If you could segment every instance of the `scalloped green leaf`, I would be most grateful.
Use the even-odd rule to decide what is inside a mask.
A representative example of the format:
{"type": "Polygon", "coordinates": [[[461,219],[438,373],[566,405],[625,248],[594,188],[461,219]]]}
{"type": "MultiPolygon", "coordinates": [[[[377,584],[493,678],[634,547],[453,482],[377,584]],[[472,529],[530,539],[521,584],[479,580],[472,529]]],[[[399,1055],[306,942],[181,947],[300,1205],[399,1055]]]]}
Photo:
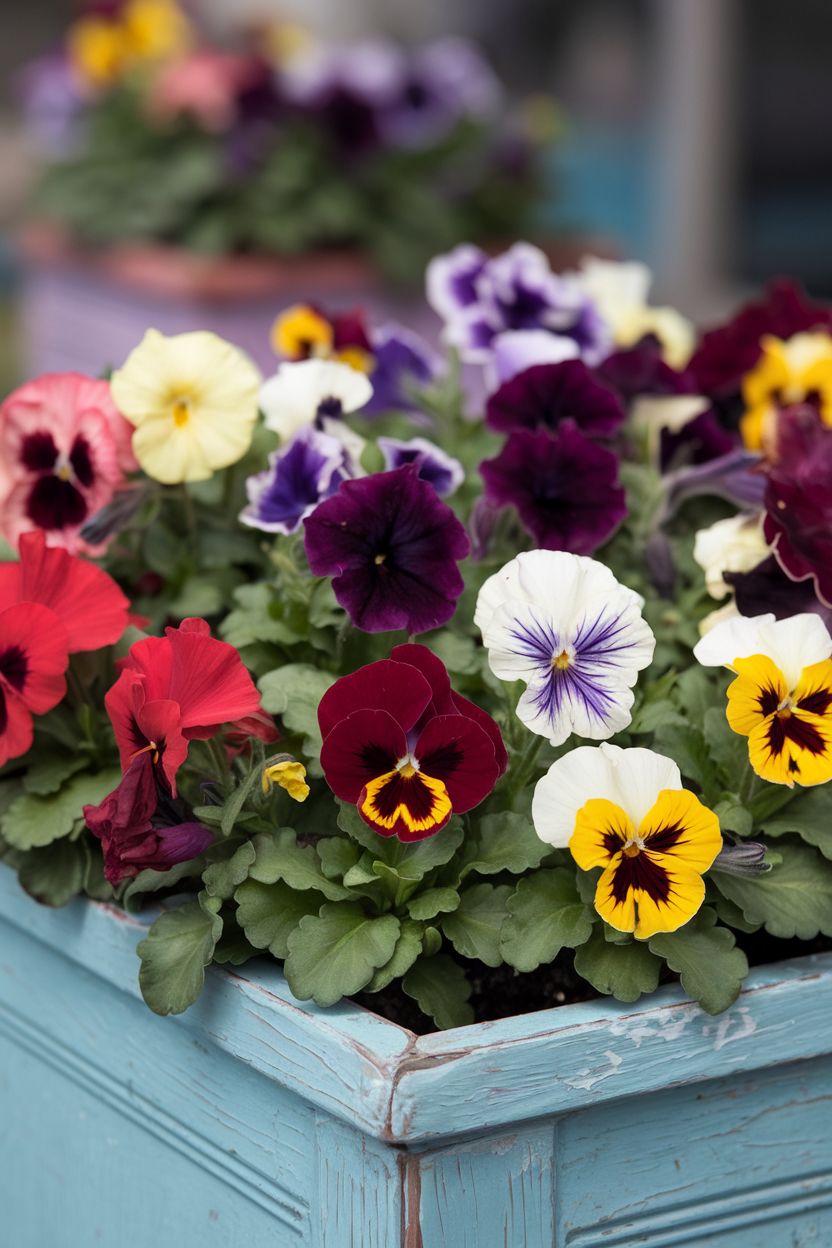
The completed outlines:
{"type": "Polygon", "coordinates": [[[472,989],[463,969],[446,954],[419,957],[404,977],[402,987],[405,993],[416,1001],[423,1013],[434,1019],[437,1027],[441,1030],[469,1025],[474,1021],[474,1009],[469,1003],[472,989]]]}
{"type": "Polygon", "coordinates": [[[648,942],[650,951],[666,960],[670,969],[680,974],[682,988],[707,1014],[716,1015],[722,1013],[735,1001],[741,989],[742,981],[749,969],[746,955],[737,948],[734,935],[728,928],[715,926],[717,915],[710,907],[704,906],[689,922],[676,931],[655,934],[648,942]]]}
{"type": "Polygon", "coordinates": [[[506,901],[515,891],[511,884],[496,886],[483,882],[460,892],[458,906],[441,920],[442,931],[462,956],[476,959],[492,967],[499,966],[502,961],[500,939],[501,927],[507,915],[506,901]]]}
{"type": "Polygon", "coordinates": [[[561,948],[583,945],[590,938],[595,914],[580,898],[572,872],[565,868],[540,871],[520,881],[505,905],[509,914],[502,926],[500,946],[503,959],[519,971],[527,972],[553,960],[561,948]]]}
{"type": "Polygon", "coordinates": [[[258,949],[268,949],[275,957],[283,959],[288,955],[288,937],[306,915],[317,915],[325,900],[324,896],[316,890],[296,891],[280,880],[268,885],[252,879],[247,879],[237,887],[234,897],[238,905],[236,919],[251,944],[258,949]]]}
{"type": "Polygon", "coordinates": [[[655,956],[645,944],[634,941],[624,944],[608,941],[602,928],[595,928],[587,941],[576,949],[574,964],[576,972],[600,992],[624,1002],[635,1002],[642,994],[654,991],[658,984],[662,963],[661,959],[655,956]]]}
{"type": "Polygon", "coordinates": [[[326,903],[317,915],[306,915],[288,938],[288,954],[283,968],[291,991],[300,1000],[313,999],[319,1006],[329,1006],[367,986],[375,971],[390,961],[394,954],[400,931],[400,921],[390,914],[379,917],[368,916],[360,904],[354,902],[326,903]]]}
{"type": "Polygon", "coordinates": [[[204,985],[205,968],[211,961],[224,924],[218,914],[222,899],[201,893],[199,899],[159,916],[149,930],[148,935],[136,948],[142,963],[139,973],[139,983],[145,1002],[154,1013],[161,1015],[180,1014],[198,999],[204,985]]]}

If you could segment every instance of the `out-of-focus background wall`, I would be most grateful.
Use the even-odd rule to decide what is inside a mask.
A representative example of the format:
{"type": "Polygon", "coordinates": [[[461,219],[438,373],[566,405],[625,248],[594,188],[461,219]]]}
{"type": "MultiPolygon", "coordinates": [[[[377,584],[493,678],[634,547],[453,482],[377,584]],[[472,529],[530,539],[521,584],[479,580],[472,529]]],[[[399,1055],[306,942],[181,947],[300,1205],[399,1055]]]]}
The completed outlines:
{"type": "MultiPolygon", "coordinates": [[[[467,35],[480,42],[511,93],[550,92],[562,107],[566,132],[547,158],[549,190],[542,218],[550,231],[569,230],[605,240],[621,255],[645,260],[656,272],[655,298],[678,306],[698,320],[719,316],[742,294],[786,270],[804,281],[814,295],[832,295],[832,4],[824,0],[616,0],[361,0],[193,0],[190,7],[220,33],[267,15],[302,22],[329,41],[385,34],[411,43],[449,33],[467,35]]],[[[1,0],[0,11],[0,288],[7,299],[16,279],[12,234],[21,221],[34,163],[14,110],[14,77],[27,60],[57,44],[80,6],[69,0],[1,0]]],[[[9,319],[4,312],[0,368],[8,371],[9,319]]]]}

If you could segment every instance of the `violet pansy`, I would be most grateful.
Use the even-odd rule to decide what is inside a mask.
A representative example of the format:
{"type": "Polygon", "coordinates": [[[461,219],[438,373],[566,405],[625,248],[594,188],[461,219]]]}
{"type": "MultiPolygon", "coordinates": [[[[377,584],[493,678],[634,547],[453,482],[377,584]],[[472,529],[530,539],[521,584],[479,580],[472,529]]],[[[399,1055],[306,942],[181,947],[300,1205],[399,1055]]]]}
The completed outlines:
{"type": "Polygon", "coordinates": [[[523,680],[527,686],[517,705],[517,715],[530,731],[549,738],[552,745],[561,745],[573,733],[594,740],[607,739],[630,724],[637,673],[651,663],[656,639],[641,616],[642,598],[618,582],[607,567],[588,558],[562,552],[539,550],[521,553],[486,581],[479,593],[474,621],[482,633],[491,669],[502,681],[523,680]]]}
{"type": "Polygon", "coordinates": [[[335,493],[341,481],[359,475],[346,448],[338,438],[308,426],[299,431],[289,444],[271,453],[267,469],[247,479],[246,486],[249,503],[238,516],[242,524],[268,532],[290,534],[296,531],[304,518],[309,515],[321,501],[335,493]]]}
{"type": "Polygon", "coordinates": [[[379,437],[376,441],[384,456],[386,470],[392,470],[408,463],[416,463],[418,476],[432,484],[440,497],[446,497],[454,493],[465,479],[465,470],[460,461],[449,455],[429,440],[419,437],[404,441],[395,438],[379,437]]]}

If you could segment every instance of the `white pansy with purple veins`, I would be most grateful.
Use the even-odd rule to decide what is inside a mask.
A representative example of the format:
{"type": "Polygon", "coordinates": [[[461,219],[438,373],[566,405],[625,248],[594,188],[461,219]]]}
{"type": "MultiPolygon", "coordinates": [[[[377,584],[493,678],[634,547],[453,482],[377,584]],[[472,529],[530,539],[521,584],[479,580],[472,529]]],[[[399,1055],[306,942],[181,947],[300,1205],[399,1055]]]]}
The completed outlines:
{"type": "Polygon", "coordinates": [[[574,341],[583,360],[591,366],[600,362],[613,348],[610,327],[599,314],[591,297],[553,273],[544,252],[528,243],[520,241],[494,259],[467,243],[449,253],[433,258],[427,270],[427,299],[445,322],[444,337],[447,342],[458,349],[464,362],[491,364],[496,336],[507,332],[539,330],[574,341]]]}
{"type": "Polygon", "coordinates": [[[409,463],[416,463],[419,477],[430,482],[440,497],[446,497],[454,493],[466,478],[463,465],[429,440],[419,437],[404,441],[388,437],[378,437],[377,444],[384,456],[386,470],[390,471],[409,463]]]}
{"type": "Polygon", "coordinates": [[[339,420],[342,415],[360,410],[372,398],[373,388],[367,376],[347,364],[325,359],[311,358],[299,361],[281,363],[276,373],[261,385],[258,402],[264,415],[266,427],[279,434],[284,444],[306,425],[315,425],[321,430],[326,419],[339,420]]]}
{"type": "Polygon", "coordinates": [[[637,674],[651,663],[656,640],[641,614],[644,599],[618,582],[606,566],[589,558],[559,551],[537,550],[522,553],[485,582],[478,597],[475,620],[482,633],[492,672],[503,681],[523,680],[527,686],[518,703],[517,716],[530,730],[548,738],[553,746],[562,744],[572,732],[592,740],[605,740],[630,724],[637,674]]]}
{"type": "Polygon", "coordinates": [[[348,450],[338,437],[306,425],[288,443],[270,454],[268,469],[247,479],[246,486],[249,503],[239,515],[240,521],[247,526],[270,532],[289,534],[296,532],[302,522],[319,503],[336,492],[341,481],[363,474],[353,461],[348,450]]]}

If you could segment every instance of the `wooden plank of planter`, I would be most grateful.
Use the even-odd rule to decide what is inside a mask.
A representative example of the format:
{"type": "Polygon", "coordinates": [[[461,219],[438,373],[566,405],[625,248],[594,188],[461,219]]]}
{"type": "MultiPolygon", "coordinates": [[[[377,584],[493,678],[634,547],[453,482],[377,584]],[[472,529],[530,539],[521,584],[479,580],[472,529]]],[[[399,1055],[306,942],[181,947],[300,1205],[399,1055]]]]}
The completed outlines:
{"type": "MultiPolygon", "coordinates": [[[[497,1127],[526,1118],[573,1111],[586,1105],[832,1052],[832,953],[754,970],[734,1008],[715,1019],[703,1014],[676,986],[659,990],[642,1009],[604,999],[419,1037],[346,1001],[328,1010],[294,1000],[278,967],[260,964],[233,974],[215,967],[208,974],[205,993],[183,1019],[217,1045],[305,1099],[383,1141],[414,1144],[497,1127]]],[[[0,869],[0,893],[4,914],[19,926],[135,997],[137,993],[135,947],[144,927],[111,906],[79,901],[56,913],[31,904],[8,869],[0,869]]]]}

